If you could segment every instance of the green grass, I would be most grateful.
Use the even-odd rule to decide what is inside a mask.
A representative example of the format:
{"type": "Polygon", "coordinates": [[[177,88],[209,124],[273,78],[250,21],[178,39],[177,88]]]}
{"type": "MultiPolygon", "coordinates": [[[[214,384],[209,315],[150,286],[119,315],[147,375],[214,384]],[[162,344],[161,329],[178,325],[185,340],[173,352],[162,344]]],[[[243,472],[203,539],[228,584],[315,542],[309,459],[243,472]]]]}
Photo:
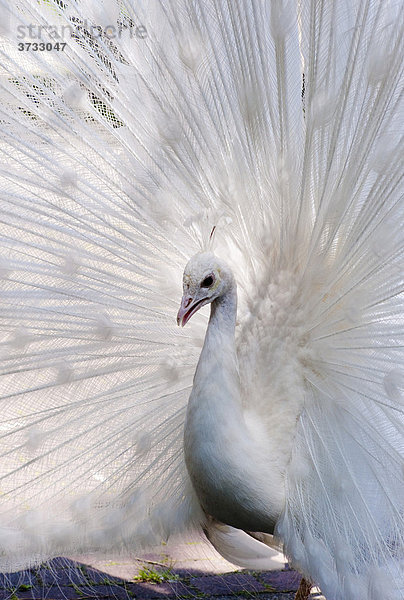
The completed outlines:
{"type": "Polygon", "coordinates": [[[161,583],[165,581],[171,581],[178,580],[179,576],[173,573],[170,569],[158,570],[148,567],[144,567],[139,571],[138,575],[134,577],[134,581],[138,581],[156,583],[156,584],[161,583]]]}
{"type": "Polygon", "coordinates": [[[27,591],[31,589],[32,589],[33,586],[29,584],[21,584],[17,589],[17,591],[27,591]]]}

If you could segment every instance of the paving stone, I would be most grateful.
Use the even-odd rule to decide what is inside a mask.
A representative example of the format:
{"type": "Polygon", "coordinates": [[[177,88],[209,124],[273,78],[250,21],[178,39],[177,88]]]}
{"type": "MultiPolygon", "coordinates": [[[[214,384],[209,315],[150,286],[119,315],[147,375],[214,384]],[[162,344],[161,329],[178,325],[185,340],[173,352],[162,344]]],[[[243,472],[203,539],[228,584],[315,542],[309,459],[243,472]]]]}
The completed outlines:
{"type": "Polygon", "coordinates": [[[81,565],[80,561],[77,561],[70,558],[62,557],[56,557],[52,559],[49,559],[51,560],[44,562],[42,566],[47,566],[51,568],[60,569],[70,568],[77,567],[80,563],[81,565]]]}
{"type": "Polygon", "coordinates": [[[159,584],[144,583],[132,584],[127,585],[127,589],[139,600],[160,599],[188,597],[193,597],[196,595],[194,589],[179,581],[177,582],[166,582],[159,584]]]}
{"type": "Polygon", "coordinates": [[[241,572],[222,576],[207,576],[195,578],[191,578],[190,584],[206,594],[210,594],[212,597],[214,596],[238,592],[256,592],[265,591],[265,587],[254,577],[252,575],[241,572]]]}
{"type": "Polygon", "coordinates": [[[105,577],[114,578],[127,581],[132,580],[145,565],[136,559],[130,560],[128,558],[121,560],[98,560],[88,557],[86,562],[85,557],[81,557],[84,562],[79,563],[90,569],[103,573],[105,577]]]}
{"type": "Polygon", "coordinates": [[[109,585],[124,584],[127,580],[120,577],[112,576],[102,571],[100,571],[91,567],[87,567],[85,571],[86,578],[93,584],[102,584],[109,585]]]}
{"type": "Polygon", "coordinates": [[[41,599],[42,597],[42,590],[38,587],[30,587],[32,588],[26,590],[22,590],[19,588],[15,589],[14,596],[15,596],[20,600],[35,599],[33,600],[41,599]]]}
{"type": "Polygon", "coordinates": [[[0,573],[0,590],[3,589],[13,588],[14,589],[22,585],[33,585],[37,582],[34,574],[31,570],[22,571],[10,573],[0,573]]]}
{"type": "Polygon", "coordinates": [[[67,558],[58,557],[40,565],[35,569],[33,571],[42,575],[43,573],[44,579],[48,574],[52,581],[52,573],[71,575],[71,580],[75,582],[83,578],[83,572],[87,567],[87,565],[81,563],[67,558]]]}
{"type": "MultiPolygon", "coordinates": [[[[106,560],[93,555],[77,556],[70,558],[58,557],[35,569],[13,573],[6,576],[0,574],[0,600],[10,600],[11,590],[15,590],[21,585],[29,585],[33,587],[16,594],[20,600],[183,600],[234,600],[244,598],[255,600],[294,600],[294,590],[299,586],[300,576],[293,571],[284,569],[284,561],[280,561],[280,571],[262,572],[241,571],[220,557],[208,542],[198,543],[177,543],[162,546],[158,552],[144,556],[118,556],[112,555],[106,560]],[[157,571],[167,568],[180,578],[176,581],[165,581],[160,584],[133,580],[139,571],[148,567],[157,571]],[[147,560],[162,564],[155,564],[147,560]]],[[[325,600],[321,596],[313,594],[310,600],[325,600]]]]}
{"type": "Polygon", "coordinates": [[[299,586],[301,578],[300,574],[294,571],[288,570],[284,571],[274,571],[262,572],[258,577],[259,581],[271,586],[276,591],[284,591],[282,592],[296,591],[299,586]]]}
{"type": "Polygon", "coordinates": [[[175,567],[170,569],[174,576],[178,576],[182,579],[187,579],[196,578],[198,577],[207,576],[207,573],[195,568],[196,569],[188,568],[175,568],[175,567]]]}
{"type": "Polygon", "coordinates": [[[75,588],[71,586],[52,586],[50,587],[42,588],[41,595],[34,600],[83,600],[86,598],[82,593],[80,588],[75,588]]]}
{"type": "Polygon", "coordinates": [[[102,585],[96,585],[98,586],[80,587],[80,594],[76,597],[83,599],[83,598],[96,599],[100,598],[122,600],[128,600],[132,597],[125,588],[116,586],[102,585]]]}
{"type": "Polygon", "coordinates": [[[78,585],[78,586],[89,583],[89,581],[84,573],[81,571],[70,569],[62,569],[58,570],[52,569],[45,569],[41,568],[37,570],[36,575],[38,582],[43,586],[49,586],[56,585],[61,586],[78,585]]]}
{"type": "MultiPolygon", "coordinates": [[[[260,594],[256,596],[252,595],[249,600],[294,600],[295,596],[295,592],[287,593],[281,593],[275,592],[277,593],[270,593],[264,594],[260,593],[260,594]]],[[[213,600],[233,600],[237,597],[241,600],[240,596],[234,596],[235,595],[230,596],[226,595],[227,596],[216,596],[213,600]]],[[[248,598],[243,598],[243,600],[248,600],[248,598]]]]}

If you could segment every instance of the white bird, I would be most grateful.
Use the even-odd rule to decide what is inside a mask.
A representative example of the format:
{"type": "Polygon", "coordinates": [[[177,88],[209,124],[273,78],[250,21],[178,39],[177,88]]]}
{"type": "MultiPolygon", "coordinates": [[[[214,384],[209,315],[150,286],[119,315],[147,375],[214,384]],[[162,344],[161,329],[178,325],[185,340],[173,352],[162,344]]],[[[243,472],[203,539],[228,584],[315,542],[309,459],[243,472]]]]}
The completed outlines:
{"type": "Polygon", "coordinates": [[[0,56],[1,200],[0,230],[1,366],[0,391],[0,569],[22,569],[57,555],[91,551],[102,553],[151,546],[177,533],[204,529],[215,547],[234,563],[249,566],[255,558],[270,566],[271,546],[281,544],[291,563],[330,600],[400,600],[404,595],[404,441],[402,167],[402,2],[391,0],[155,1],[1,2],[0,56]],[[186,261],[178,323],[183,325],[198,311],[186,329],[176,327],[181,275],[186,261]],[[211,303],[208,327],[203,306],[211,303]]]}

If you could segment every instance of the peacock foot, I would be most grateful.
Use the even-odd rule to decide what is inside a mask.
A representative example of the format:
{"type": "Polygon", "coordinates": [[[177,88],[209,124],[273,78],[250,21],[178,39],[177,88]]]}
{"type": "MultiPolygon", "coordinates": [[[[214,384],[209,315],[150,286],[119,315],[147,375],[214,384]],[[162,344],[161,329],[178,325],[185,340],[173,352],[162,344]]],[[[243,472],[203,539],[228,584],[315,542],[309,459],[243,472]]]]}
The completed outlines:
{"type": "Polygon", "coordinates": [[[302,578],[298,589],[295,596],[295,600],[307,600],[309,597],[311,591],[312,585],[310,582],[303,578],[302,578]]]}

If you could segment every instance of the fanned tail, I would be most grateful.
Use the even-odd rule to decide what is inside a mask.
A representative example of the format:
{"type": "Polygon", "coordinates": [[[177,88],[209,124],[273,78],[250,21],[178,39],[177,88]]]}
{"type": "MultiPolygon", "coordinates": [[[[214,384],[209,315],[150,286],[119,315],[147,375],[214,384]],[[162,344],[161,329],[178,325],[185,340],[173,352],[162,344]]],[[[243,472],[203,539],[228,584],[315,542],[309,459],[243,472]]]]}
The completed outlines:
{"type": "Polygon", "coordinates": [[[338,6],[311,5],[301,19],[311,20],[302,47],[305,60],[305,109],[307,128],[302,187],[301,222],[310,235],[310,243],[302,252],[301,267],[297,269],[299,306],[303,306],[305,342],[302,347],[304,398],[287,478],[288,503],[277,529],[293,562],[318,583],[328,599],[402,598],[404,591],[404,481],[403,460],[404,444],[403,303],[403,218],[401,158],[402,140],[398,127],[402,106],[402,44],[401,9],[384,11],[382,5],[364,2],[356,4],[352,30],[346,27],[344,10],[334,14],[338,6]]]}
{"type": "MultiPolygon", "coordinates": [[[[201,234],[183,225],[180,192],[173,201],[159,179],[165,179],[163,166],[141,140],[155,124],[151,106],[146,107],[146,118],[140,126],[140,94],[133,82],[137,51],[144,38],[131,40],[130,33],[143,26],[139,15],[112,4],[109,8],[66,6],[24,3],[3,9],[10,18],[8,37],[2,44],[1,105],[2,155],[1,270],[2,340],[0,454],[1,529],[0,562],[3,569],[17,568],[62,553],[150,545],[187,526],[197,526],[204,519],[188,482],[181,449],[184,412],[200,347],[197,326],[192,337],[177,330],[175,320],[183,266],[190,250],[194,252],[200,247],[201,234]],[[18,52],[15,37],[17,31],[27,34],[30,23],[54,48],[53,52],[18,52]],[[115,43],[106,36],[91,35],[89,28],[100,24],[120,27],[123,35],[115,43]],[[50,27],[60,33],[64,26],[70,34],[65,48],[55,49],[50,27]],[[178,225],[182,234],[174,236],[178,225]]],[[[138,70],[146,69],[154,51],[149,38],[138,70]]]]}

